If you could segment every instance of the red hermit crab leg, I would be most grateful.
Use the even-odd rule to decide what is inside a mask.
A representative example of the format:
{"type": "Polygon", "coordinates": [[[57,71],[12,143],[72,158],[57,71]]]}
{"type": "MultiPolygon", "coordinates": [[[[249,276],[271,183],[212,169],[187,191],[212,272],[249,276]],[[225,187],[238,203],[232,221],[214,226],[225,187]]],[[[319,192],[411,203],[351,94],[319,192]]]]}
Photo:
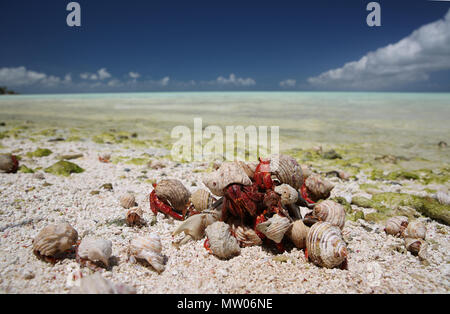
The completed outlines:
{"type": "Polygon", "coordinates": [[[302,198],[308,202],[310,204],[315,204],[315,202],[310,199],[307,192],[307,188],[305,184],[303,182],[303,185],[302,185],[300,190],[302,198]]]}
{"type": "Polygon", "coordinates": [[[157,196],[156,195],[155,191],[150,192],[150,207],[153,213],[156,215],[158,211],[159,211],[172,217],[178,220],[184,220],[184,217],[175,212],[170,206],[159,200],[157,196]]]}
{"type": "Polygon", "coordinates": [[[272,189],[273,185],[272,179],[271,178],[270,159],[265,159],[259,158],[260,162],[256,168],[254,175],[254,179],[258,187],[262,189],[272,189]]]}

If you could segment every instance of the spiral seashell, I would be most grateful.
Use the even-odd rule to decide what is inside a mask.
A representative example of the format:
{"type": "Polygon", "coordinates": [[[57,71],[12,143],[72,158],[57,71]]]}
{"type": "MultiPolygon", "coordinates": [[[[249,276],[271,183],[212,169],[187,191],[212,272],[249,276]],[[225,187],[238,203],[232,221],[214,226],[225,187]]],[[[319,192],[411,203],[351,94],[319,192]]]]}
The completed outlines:
{"type": "Polygon", "coordinates": [[[192,204],[197,211],[201,212],[204,210],[209,208],[215,200],[212,196],[207,190],[203,189],[198,190],[192,194],[190,200],[192,204]]]}
{"type": "Polygon", "coordinates": [[[224,162],[217,171],[211,173],[205,174],[203,178],[203,182],[208,189],[215,195],[220,196],[224,196],[224,190],[228,185],[233,184],[251,185],[252,183],[250,179],[238,162],[224,162]]]}
{"type": "Polygon", "coordinates": [[[112,242],[109,240],[98,239],[87,237],[82,240],[78,248],[77,255],[83,259],[86,259],[96,263],[100,262],[107,267],[109,266],[109,259],[112,254],[112,242]]]}
{"type": "Polygon", "coordinates": [[[272,156],[271,155],[270,166],[271,171],[276,178],[283,184],[287,184],[297,190],[303,185],[304,179],[302,169],[295,159],[293,157],[285,155],[276,155],[272,156]]]}
{"type": "Polygon", "coordinates": [[[238,162],[244,171],[247,175],[248,177],[252,179],[254,175],[256,168],[257,167],[259,163],[257,162],[247,162],[247,163],[242,161],[238,161],[238,162]]]}
{"type": "Polygon", "coordinates": [[[227,259],[233,256],[240,254],[240,248],[237,239],[233,237],[230,231],[230,226],[223,222],[218,221],[208,226],[205,231],[208,239],[210,248],[212,253],[218,257],[223,259],[227,259]]]}
{"type": "Polygon", "coordinates": [[[184,232],[188,236],[195,240],[198,240],[204,237],[206,227],[213,223],[217,221],[217,218],[213,215],[206,213],[197,214],[190,217],[181,223],[177,228],[172,234],[172,236],[175,236],[182,232],[184,232]]]}
{"type": "Polygon", "coordinates": [[[148,166],[153,169],[161,169],[166,167],[166,163],[160,160],[156,159],[148,163],[148,166]]]}
{"type": "Polygon", "coordinates": [[[189,202],[190,197],[191,195],[188,189],[183,185],[181,181],[174,179],[167,179],[159,181],[155,188],[155,193],[158,198],[162,201],[168,202],[175,209],[180,212],[183,212],[189,202]]]}
{"type": "Polygon", "coordinates": [[[417,256],[421,250],[422,249],[422,245],[426,242],[422,239],[418,238],[405,238],[404,240],[406,249],[412,253],[412,254],[417,256]]]}
{"type": "Polygon", "coordinates": [[[18,160],[17,160],[16,156],[15,156],[11,154],[0,154],[0,173],[13,173],[17,172],[19,164],[18,160]]]}
{"type": "Polygon", "coordinates": [[[99,273],[96,273],[87,277],[84,277],[79,280],[79,285],[72,288],[71,291],[72,294],[136,294],[136,290],[134,288],[127,286],[123,284],[116,284],[106,279],[99,273]]]}
{"type": "Polygon", "coordinates": [[[248,247],[262,244],[262,240],[261,239],[253,229],[238,222],[234,222],[231,226],[232,233],[238,241],[240,246],[243,247],[248,247]]]}
{"type": "Polygon", "coordinates": [[[287,217],[283,217],[275,213],[271,218],[264,222],[257,224],[256,229],[262,233],[268,238],[272,240],[277,243],[280,243],[283,238],[285,233],[287,232],[290,227],[291,223],[287,217]]]}
{"type": "Polygon", "coordinates": [[[276,186],[274,189],[275,192],[281,196],[281,204],[283,205],[287,205],[294,204],[297,202],[298,198],[298,192],[294,188],[287,184],[281,184],[283,185],[276,186]]]}
{"type": "Polygon", "coordinates": [[[417,221],[410,222],[406,228],[403,233],[404,238],[416,238],[425,239],[426,235],[426,227],[422,222],[415,220],[417,221]]]}
{"type": "Polygon", "coordinates": [[[345,210],[344,206],[340,204],[330,200],[325,200],[315,205],[313,211],[313,215],[319,219],[319,220],[328,222],[338,227],[342,230],[345,224],[345,210]]]}
{"type": "Polygon", "coordinates": [[[397,216],[390,218],[386,221],[385,226],[385,231],[387,234],[394,235],[394,236],[402,234],[408,224],[408,218],[404,216],[397,216]]]}
{"type": "Polygon", "coordinates": [[[135,207],[137,208],[132,208],[127,212],[126,217],[126,221],[128,226],[140,226],[142,223],[143,212],[141,208],[135,207]]]}
{"type": "Polygon", "coordinates": [[[300,249],[304,249],[306,246],[306,239],[310,228],[305,225],[302,220],[296,220],[288,231],[287,234],[288,236],[296,247],[300,249]]]}
{"type": "Polygon", "coordinates": [[[163,271],[165,267],[164,262],[164,258],[162,254],[161,255],[162,247],[160,237],[155,233],[151,233],[150,235],[143,237],[139,237],[135,238],[130,241],[129,250],[129,255],[137,259],[141,259],[146,261],[159,273],[163,271]]]}
{"type": "Polygon", "coordinates": [[[324,267],[331,268],[341,265],[347,257],[347,250],[346,245],[342,237],[341,230],[337,227],[327,222],[316,222],[310,229],[306,241],[306,246],[308,253],[308,257],[315,265],[324,267]]]}
{"type": "Polygon", "coordinates": [[[132,207],[136,206],[135,197],[134,195],[130,193],[126,193],[120,197],[120,204],[123,208],[128,209],[129,209],[132,207]]]}
{"type": "Polygon", "coordinates": [[[314,201],[320,200],[321,199],[325,199],[329,197],[331,191],[334,187],[334,185],[330,182],[326,180],[321,178],[319,175],[314,174],[310,176],[305,180],[305,184],[307,188],[310,193],[310,198],[314,201]]]}
{"type": "Polygon", "coordinates": [[[49,225],[41,230],[38,234],[33,241],[33,253],[37,256],[56,257],[61,254],[71,249],[73,245],[77,242],[78,236],[77,232],[70,224],[66,223],[59,224],[49,225]]]}

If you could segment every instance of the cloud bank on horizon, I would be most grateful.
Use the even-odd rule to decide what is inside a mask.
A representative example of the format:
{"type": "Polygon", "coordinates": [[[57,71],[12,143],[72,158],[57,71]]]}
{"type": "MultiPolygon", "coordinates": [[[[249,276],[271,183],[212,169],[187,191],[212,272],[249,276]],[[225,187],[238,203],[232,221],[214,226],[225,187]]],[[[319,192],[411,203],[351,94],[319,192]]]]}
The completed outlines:
{"type": "Polygon", "coordinates": [[[450,69],[450,9],[444,18],[421,27],[408,36],[397,42],[368,53],[358,60],[347,63],[341,67],[327,71],[317,76],[308,78],[308,83],[315,87],[326,89],[330,88],[337,89],[353,89],[378,90],[393,87],[398,87],[410,83],[425,81],[429,79],[431,73],[450,69]]]}

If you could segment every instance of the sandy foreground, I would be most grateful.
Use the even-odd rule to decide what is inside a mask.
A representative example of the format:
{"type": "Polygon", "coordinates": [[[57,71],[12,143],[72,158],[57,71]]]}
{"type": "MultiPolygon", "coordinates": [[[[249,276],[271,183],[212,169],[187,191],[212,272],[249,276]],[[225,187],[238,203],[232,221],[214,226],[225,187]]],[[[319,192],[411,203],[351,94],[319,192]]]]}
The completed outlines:
{"type": "MultiPolygon", "coordinates": [[[[220,260],[206,251],[203,246],[203,240],[190,242],[178,249],[172,245],[172,232],[180,222],[158,214],[156,224],[132,228],[125,225],[123,220],[126,212],[119,204],[118,198],[127,191],[135,192],[138,205],[145,211],[144,218],[147,222],[152,221],[153,215],[149,208],[148,194],[152,191],[151,181],[167,178],[180,179],[191,192],[204,186],[201,182],[202,172],[210,165],[199,163],[181,163],[165,160],[167,167],[155,170],[145,165],[134,165],[123,162],[113,163],[100,163],[97,156],[104,153],[123,156],[138,157],[145,153],[158,155],[159,149],[142,148],[126,149],[118,145],[97,144],[90,141],[82,142],[32,142],[27,140],[5,139],[2,144],[28,153],[39,147],[49,148],[53,152],[50,156],[38,158],[23,157],[21,162],[31,168],[45,168],[58,161],[58,155],[80,153],[84,156],[71,161],[86,170],[82,173],[64,177],[42,172],[44,179],[28,173],[0,174],[0,293],[67,293],[71,290],[67,279],[78,266],[74,259],[65,259],[53,265],[37,259],[32,252],[32,240],[40,230],[49,224],[66,221],[77,230],[80,238],[90,235],[111,240],[113,244],[113,255],[118,261],[111,269],[102,271],[103,277],[134,287],[138,293],[424,293],[448,293],[450,289],[450,228],[422,215],[418,218],[426,224],[429,256],[425,262],[405,251],[402,239],[385,234],[383,225],[363,220],[347,221],[343,233],[349,249],[348,270],[320,268],[306,261],[303,250],[290,247],[282,254],[269,247],[255,247],[243,248],[240,255],[227,261],[220,260]],[[165,271],[158,275],[150,266],[128,262],[127,249],[129,241],[137,235],[144,235],[154,231],[160,235],[167,260],[165,271]],[[100,187],[107,182],[114,186],[111,192],[100,187]]],[[[371,182],[361,173],[357,180],[343,181],[337,178],[329,179],[337,185],[333,191],[334,196],[345,194],[371,196],[359,189],[359,184],[371,182]]],[[[384,191],[399,191],[400,186],[387,186],[384,191]]],[[[81,268],[84,277],[94,272],[89,268],[81,268]]],[[[427,195],[419,187],[416,194],[427,195]]]]}

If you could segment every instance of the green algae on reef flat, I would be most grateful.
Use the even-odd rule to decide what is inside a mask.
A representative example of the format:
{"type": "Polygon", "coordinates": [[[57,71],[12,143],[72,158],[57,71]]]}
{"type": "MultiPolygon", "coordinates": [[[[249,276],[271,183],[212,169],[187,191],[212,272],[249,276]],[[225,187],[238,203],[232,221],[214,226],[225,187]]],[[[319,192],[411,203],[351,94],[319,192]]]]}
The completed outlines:
{"type": "Polygon", "coordinates": [[[73,163],[63,160],[57,162],[51,166],[45,169],[45,172],[57,175],[66,176],[70,176],[70,174],[75,173],[81,173],[85,170],[84,169],[73,163]]]}
{"type": "Polygon", "coordinates": [[[29,152],[25,155],[30,158],[35,157],[45,157],[51,155],[53,153],[50,149],[42,148],[38,148],[33,152],[29,152]]]}

